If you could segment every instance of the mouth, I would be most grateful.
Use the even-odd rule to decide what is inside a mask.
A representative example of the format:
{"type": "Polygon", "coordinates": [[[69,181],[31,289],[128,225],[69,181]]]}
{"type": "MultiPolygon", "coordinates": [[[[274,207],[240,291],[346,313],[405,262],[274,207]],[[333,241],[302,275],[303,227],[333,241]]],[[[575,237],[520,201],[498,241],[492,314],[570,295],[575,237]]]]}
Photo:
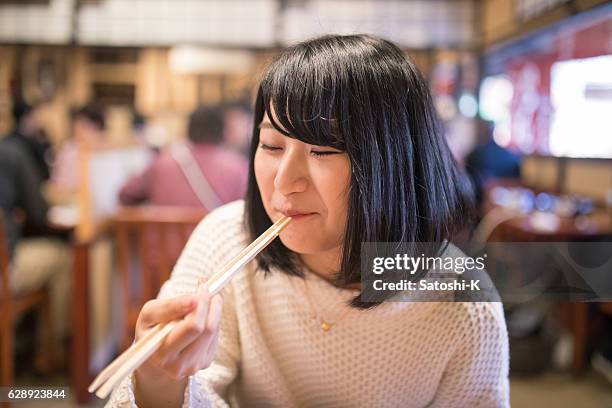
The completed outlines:
{"type": "Polygon", "coordinates": [[[312,212],[308,212],[289,210],[276,210],[285,216],[287,217],[291,217],[293,221],[296,221],[304,219],[310,216],[312,216],[316,214],[317,213],[312,212]]]}

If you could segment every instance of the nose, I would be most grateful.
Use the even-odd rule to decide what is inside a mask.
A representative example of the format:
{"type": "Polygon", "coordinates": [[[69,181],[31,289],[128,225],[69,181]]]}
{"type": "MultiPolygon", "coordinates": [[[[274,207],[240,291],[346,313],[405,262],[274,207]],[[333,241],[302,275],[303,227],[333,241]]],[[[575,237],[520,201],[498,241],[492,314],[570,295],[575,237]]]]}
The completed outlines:
{"type": "Polygon", "coordinates": [[[274,179],[274,187],[279,193],[285,196],[295,193],[304,192],[307,188],[309,183],[308,178],[308,174],[307,163],[298,150],[300,149],[292,148],[294,149],[287,149],[280,162],[274,179]]]}

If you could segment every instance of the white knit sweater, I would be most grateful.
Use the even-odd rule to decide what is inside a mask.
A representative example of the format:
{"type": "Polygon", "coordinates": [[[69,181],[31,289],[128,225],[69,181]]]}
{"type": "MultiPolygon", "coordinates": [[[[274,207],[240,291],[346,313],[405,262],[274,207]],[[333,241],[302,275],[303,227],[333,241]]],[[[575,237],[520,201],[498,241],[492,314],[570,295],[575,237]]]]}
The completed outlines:
{"type": "MultiPolygon", "coordinates": [[[[388,302],[367,311],[350,308],[345,303],[356,295],[356,291],[336,288],[310,272],[305,280],[276,271],[265,277],[251,262],[224,290],[224,307],[218,351],[211,366],[190,377],[184,400],[184,407],[215,406],[288,407],[509,407],[508,362],[509,358],[507,331],[500,303],[388,302]],[[328,332],[322,331],[319,318],[337,323],[328,332]]],[[[238,201],[221,207],[207,216],[193,233],[169,280],[162,289],[160,296],[167,297],[194,292],[199,277],[212,274],[249,243],[243,224],[244,202],[238,201]]],[[[107,407],[135,407],[131,378],[127,378],[113,394],[107,407]]]]}

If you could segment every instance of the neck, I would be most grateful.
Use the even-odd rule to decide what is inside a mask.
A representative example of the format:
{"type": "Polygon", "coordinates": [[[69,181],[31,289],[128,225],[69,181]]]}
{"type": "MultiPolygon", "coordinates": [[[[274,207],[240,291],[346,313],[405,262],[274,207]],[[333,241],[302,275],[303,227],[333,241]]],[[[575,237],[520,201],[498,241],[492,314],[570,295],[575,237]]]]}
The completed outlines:
{"type": "MultiPolygon", "coordinates": [[[[327,251],[314,254],[300,254],[300,258],[302,262],[311,272],[332,284],[333,285],[337,285],[335,278],[341,267],[341,261],[342,251],[341,246],[327,251]]],[[[360,283],[350,284],[341,288],[360,289],[361,285],[360,283]]]]}
{"type": "Polygon", "coordinates": [[[302,262],[311,272],[324,279],[333,282],[336,275],[340,269],[340,255],[338,250],[332,250],[321,253],[313,254],[301,254],[300,258],[302,262]]]}

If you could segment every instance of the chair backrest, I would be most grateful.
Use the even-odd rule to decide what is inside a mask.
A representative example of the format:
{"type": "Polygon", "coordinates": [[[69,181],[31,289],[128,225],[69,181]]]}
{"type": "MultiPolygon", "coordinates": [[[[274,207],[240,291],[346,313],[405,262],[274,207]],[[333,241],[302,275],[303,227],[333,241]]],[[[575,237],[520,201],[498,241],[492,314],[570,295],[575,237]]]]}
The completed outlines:
{"type": "Polygon", "coordinates": [[[130,344],[138,314],[145,302],[156,297],[162,285],[169,277],[171,271],[194,228],[206,214],[205,209],[182,207],[165,207],[147,206],[145,207],[129,207],[121,208],[114,218],[114,231],[116,243],[116,251],[117,267],[120,273],[123,292],[124,328],[122,347],[126,348],[130,344]]]}

